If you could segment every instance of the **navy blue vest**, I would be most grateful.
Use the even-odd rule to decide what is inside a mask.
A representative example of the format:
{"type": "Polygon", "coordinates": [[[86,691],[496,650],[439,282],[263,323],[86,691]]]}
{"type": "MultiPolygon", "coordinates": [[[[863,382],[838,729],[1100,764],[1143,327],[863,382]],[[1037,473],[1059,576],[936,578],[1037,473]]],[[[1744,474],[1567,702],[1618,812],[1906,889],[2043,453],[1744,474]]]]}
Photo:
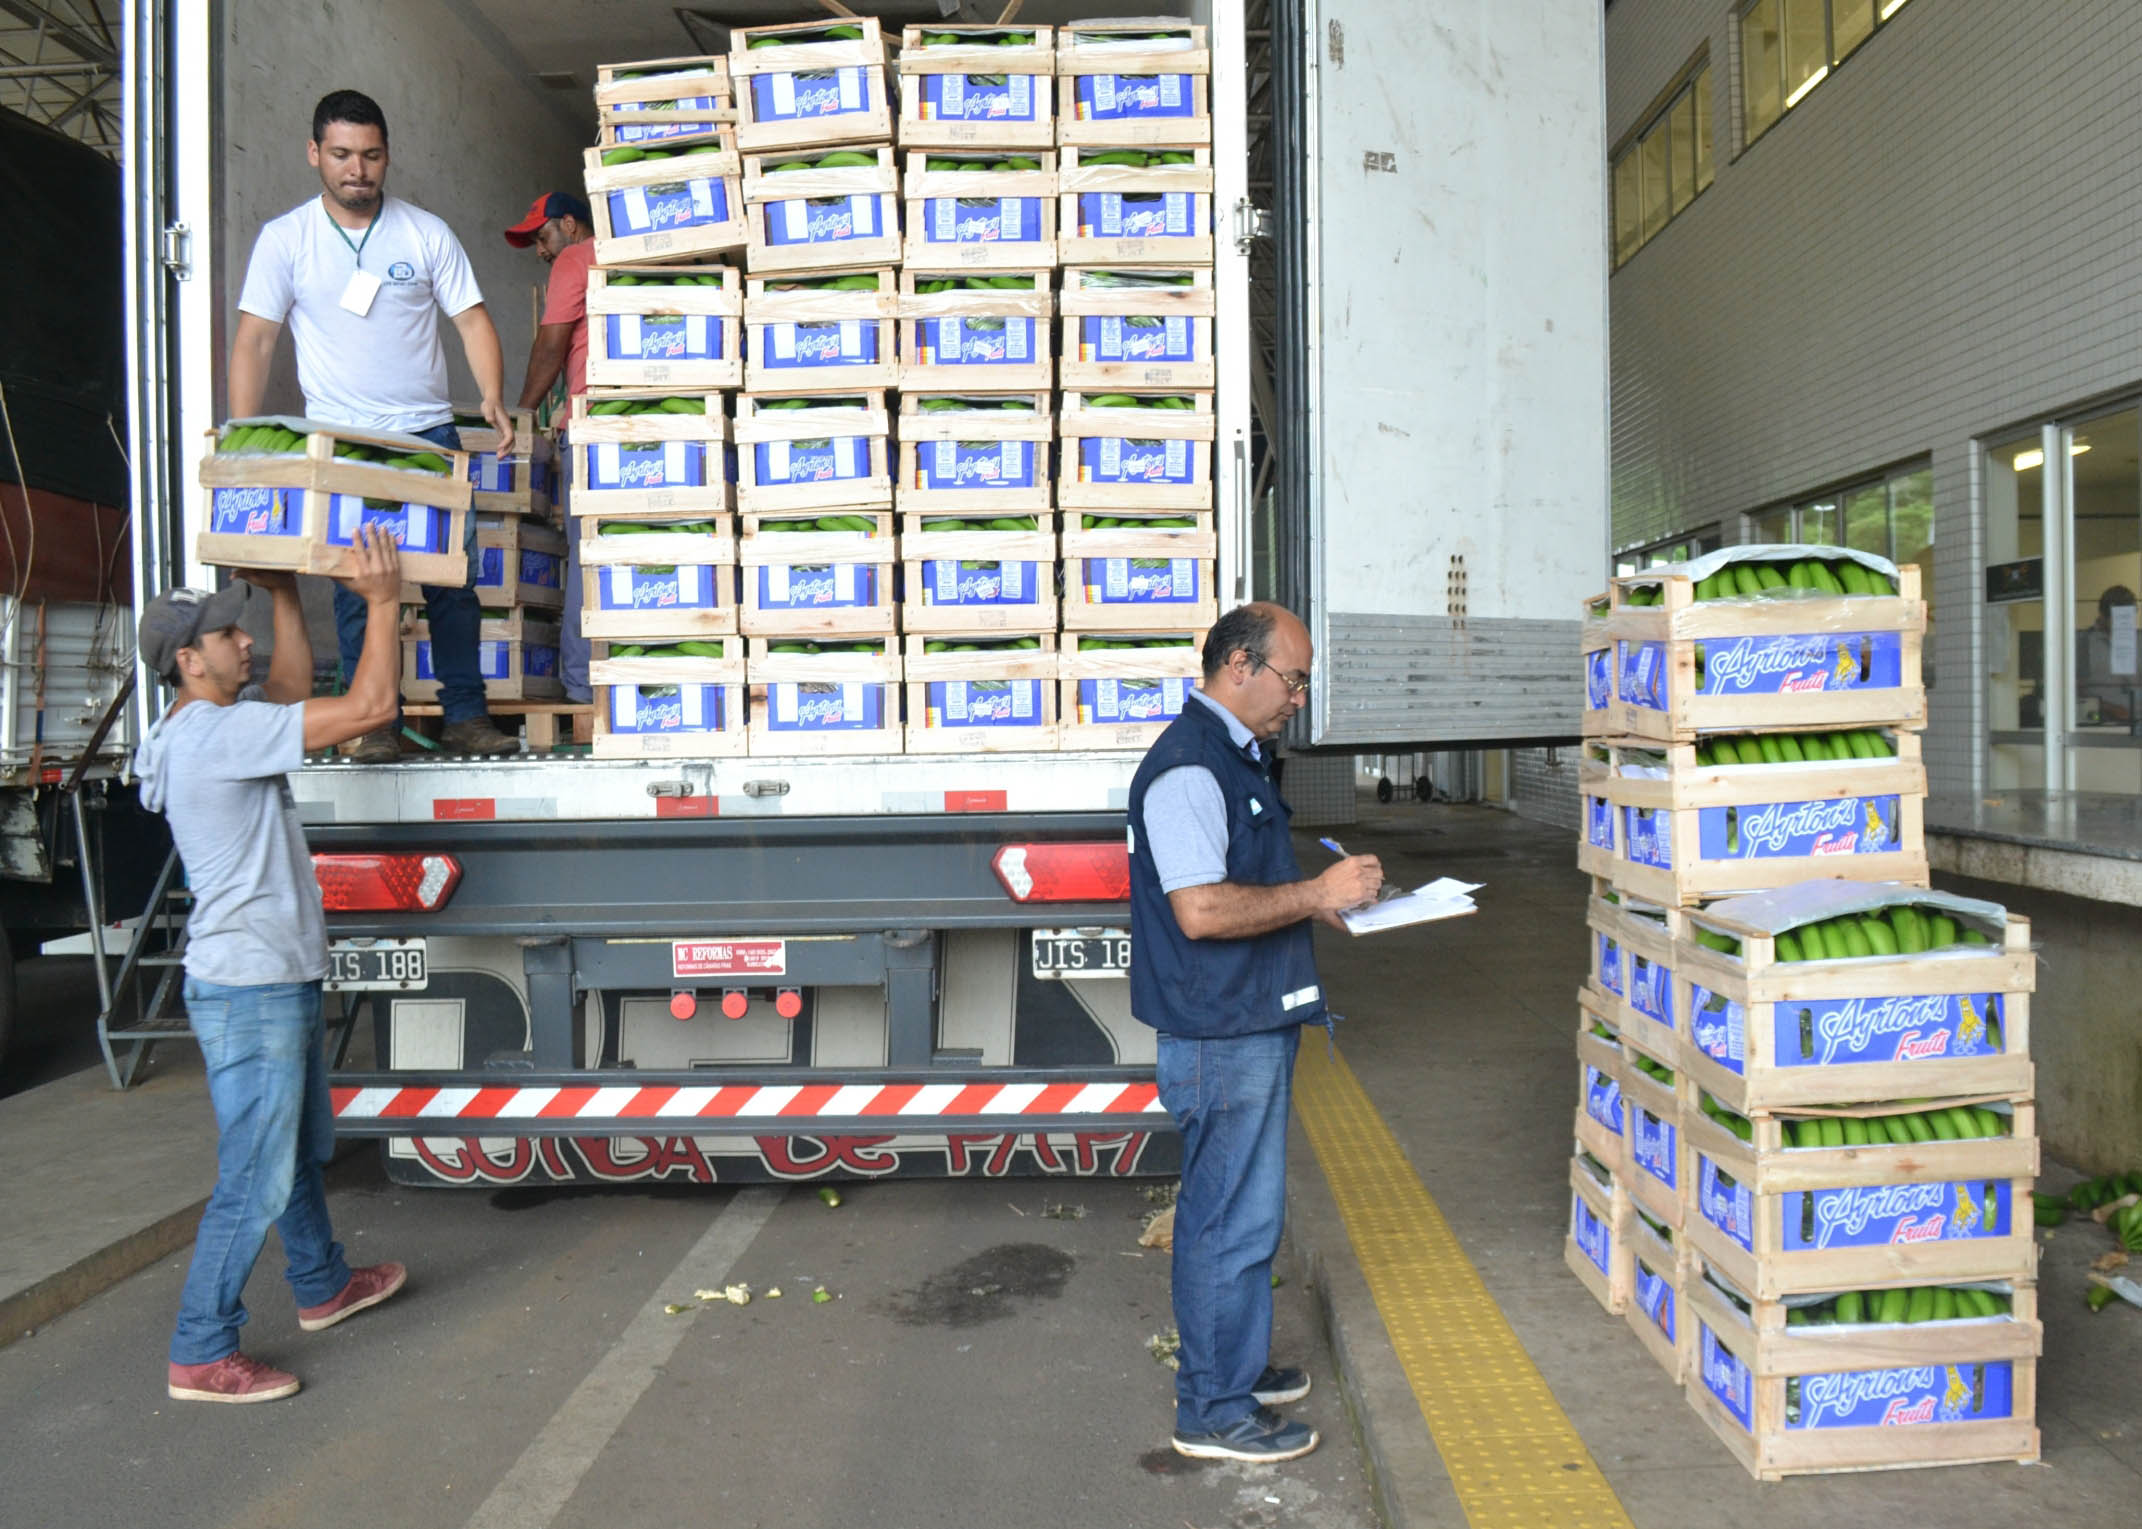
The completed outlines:
{"type": "Polygon", "coordinates": [[[1251,1034],[1322,1020],[1325,1011],[1307,921],[1249,939],[1188,939],[1180,929],[1146,845],[1144,807],[1147,790],[1163,773],[1178,766],[1203,765],[1220,785],[1228,817],[1227,881],[1247,885],[1274,885],[1301,880],[1289,834],[1290,812],[1262,765],[1235,744],[1219,714],[1193,698],[1147,752],[1132,782],[1128,804],[1132,930],[1131,998],[1134,1017],[1162,1032],[1196,1039],[1251,1034]]]}

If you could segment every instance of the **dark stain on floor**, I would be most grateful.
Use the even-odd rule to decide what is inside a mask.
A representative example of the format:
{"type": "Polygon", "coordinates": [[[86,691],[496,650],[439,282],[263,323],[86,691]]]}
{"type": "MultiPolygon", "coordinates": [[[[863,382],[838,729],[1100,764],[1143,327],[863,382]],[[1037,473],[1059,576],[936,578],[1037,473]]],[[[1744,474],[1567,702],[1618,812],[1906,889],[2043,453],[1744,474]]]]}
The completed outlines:
{"type": "Polygon", "coordinates": [[[1042,1244],[1004,1244],[985,1250],[913,1288],[894,1293],[886,1302],[886,1310],[903,1325],[968,1327],[1012,1316],[1019,1301],[1060,1297],[1076,1261],[1060,1249],[1042,1244]]]}

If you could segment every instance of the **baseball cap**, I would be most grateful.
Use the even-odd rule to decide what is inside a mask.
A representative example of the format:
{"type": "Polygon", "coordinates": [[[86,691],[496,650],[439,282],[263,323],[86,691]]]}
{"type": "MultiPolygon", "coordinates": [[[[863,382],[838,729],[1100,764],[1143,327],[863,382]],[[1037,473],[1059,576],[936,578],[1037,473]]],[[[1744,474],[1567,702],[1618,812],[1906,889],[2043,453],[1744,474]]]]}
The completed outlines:
{"type": "Polygon", "coordinates": [[[178,651],[194,644],[200,633],[217,631],[236,624],[249,600],[252,584],[236,579],[223,590],[212,592],[185,587],[172,588],[155,597],[144,607],[137,621],[137,639],[141,658],[162,680],[175,682],[178,651]]]}
{"type": "Polygon", "coordinates": [[[536,235],[547,221],[571,215],[584,226],[592,226],[591,213],[586,201],[569,193],[552,191],[536,198],[522,221],[504,232],[505,240],[516,247],[525,248],[534,244],[536,235]]]}

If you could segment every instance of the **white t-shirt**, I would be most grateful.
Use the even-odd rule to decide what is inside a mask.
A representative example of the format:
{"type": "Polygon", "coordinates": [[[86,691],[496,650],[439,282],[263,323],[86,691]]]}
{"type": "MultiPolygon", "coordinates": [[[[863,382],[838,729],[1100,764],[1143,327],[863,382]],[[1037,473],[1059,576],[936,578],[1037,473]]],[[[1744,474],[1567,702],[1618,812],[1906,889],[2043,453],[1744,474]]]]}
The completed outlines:
{"type": "Polygon", "coordinates": [[[452,416],[438,314],[457,315],[483,300],[464,249],[442,219],[393,197],[386,198],[372,229],[344,232],[316,197],[263,226],[252,253],[239,305],[244,312],[291,327],[307,416],[326,422],[415,433],[447,422],[452,416]],[[362,241],[362,267],[382,283],[363,317],[341,306],[359,261],[352,248],[362,241]]]}

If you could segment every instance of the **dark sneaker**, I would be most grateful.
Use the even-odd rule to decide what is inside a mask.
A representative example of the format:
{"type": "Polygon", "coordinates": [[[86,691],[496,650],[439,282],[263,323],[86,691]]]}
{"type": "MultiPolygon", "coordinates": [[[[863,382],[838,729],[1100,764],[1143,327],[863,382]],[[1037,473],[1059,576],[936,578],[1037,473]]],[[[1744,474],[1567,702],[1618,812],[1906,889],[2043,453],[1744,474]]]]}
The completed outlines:
{"type": "Polygon", "coordinates": [[[519,738],[501,731],[486,717],[446,725],[442,732],[441,745],[446,752],[467,755],[492,756],[519,752],[519,738]]]}
{"type": "Polygon", "coordinates": [[[401,747],[398,729],[387,728],[365,733],[357,742],[349,757],[357,764],[385,764],[397,762],[401,756],[401,747]]]}
{"type": "Polygon", "coordinates": [[[1223,1459],[1259,1463],[1276,1463],[1296,1459],[1313,1451],[1320,1441],[1316,1430],[1302,1422],[1285,1419],[1263,1405],[1224,1429],[1208,1433],[1188,1434],[1178,1431],[1172,1437],[1173,1448],[1180,1454],[1195,1459],[1223,1459]]]}
{"type": "Polygon", "coordinates": [[[326,1303],[299,1309],[299,1325],[303,1331],[314,1332],[328,1328],[357,1313],[387,1300],[399,1291],[406,1282],[407,1272],[403,1265],[391,1262],[354,1269],[349,1282],[339,1294],[326,1303]]]}
{"type": "Polygon", "coordinates": [[[264,1402],[288,1397],[301,1389],[298,1378],[234,1351],[215,1362],[192,1365],[172,1363],[168,1366],[167,1392],[172,1399],[238,1404],[264,1402]]]}
{"type": "Polygon", "coordinates": [[[1253,1399],[1262,1406],[1269,1407],[1301,1400],[1311,1391],[1311,1381],[1306,1371],[1297,1367],[1266,1366],[1252,1388],[1253,1399]]]}

